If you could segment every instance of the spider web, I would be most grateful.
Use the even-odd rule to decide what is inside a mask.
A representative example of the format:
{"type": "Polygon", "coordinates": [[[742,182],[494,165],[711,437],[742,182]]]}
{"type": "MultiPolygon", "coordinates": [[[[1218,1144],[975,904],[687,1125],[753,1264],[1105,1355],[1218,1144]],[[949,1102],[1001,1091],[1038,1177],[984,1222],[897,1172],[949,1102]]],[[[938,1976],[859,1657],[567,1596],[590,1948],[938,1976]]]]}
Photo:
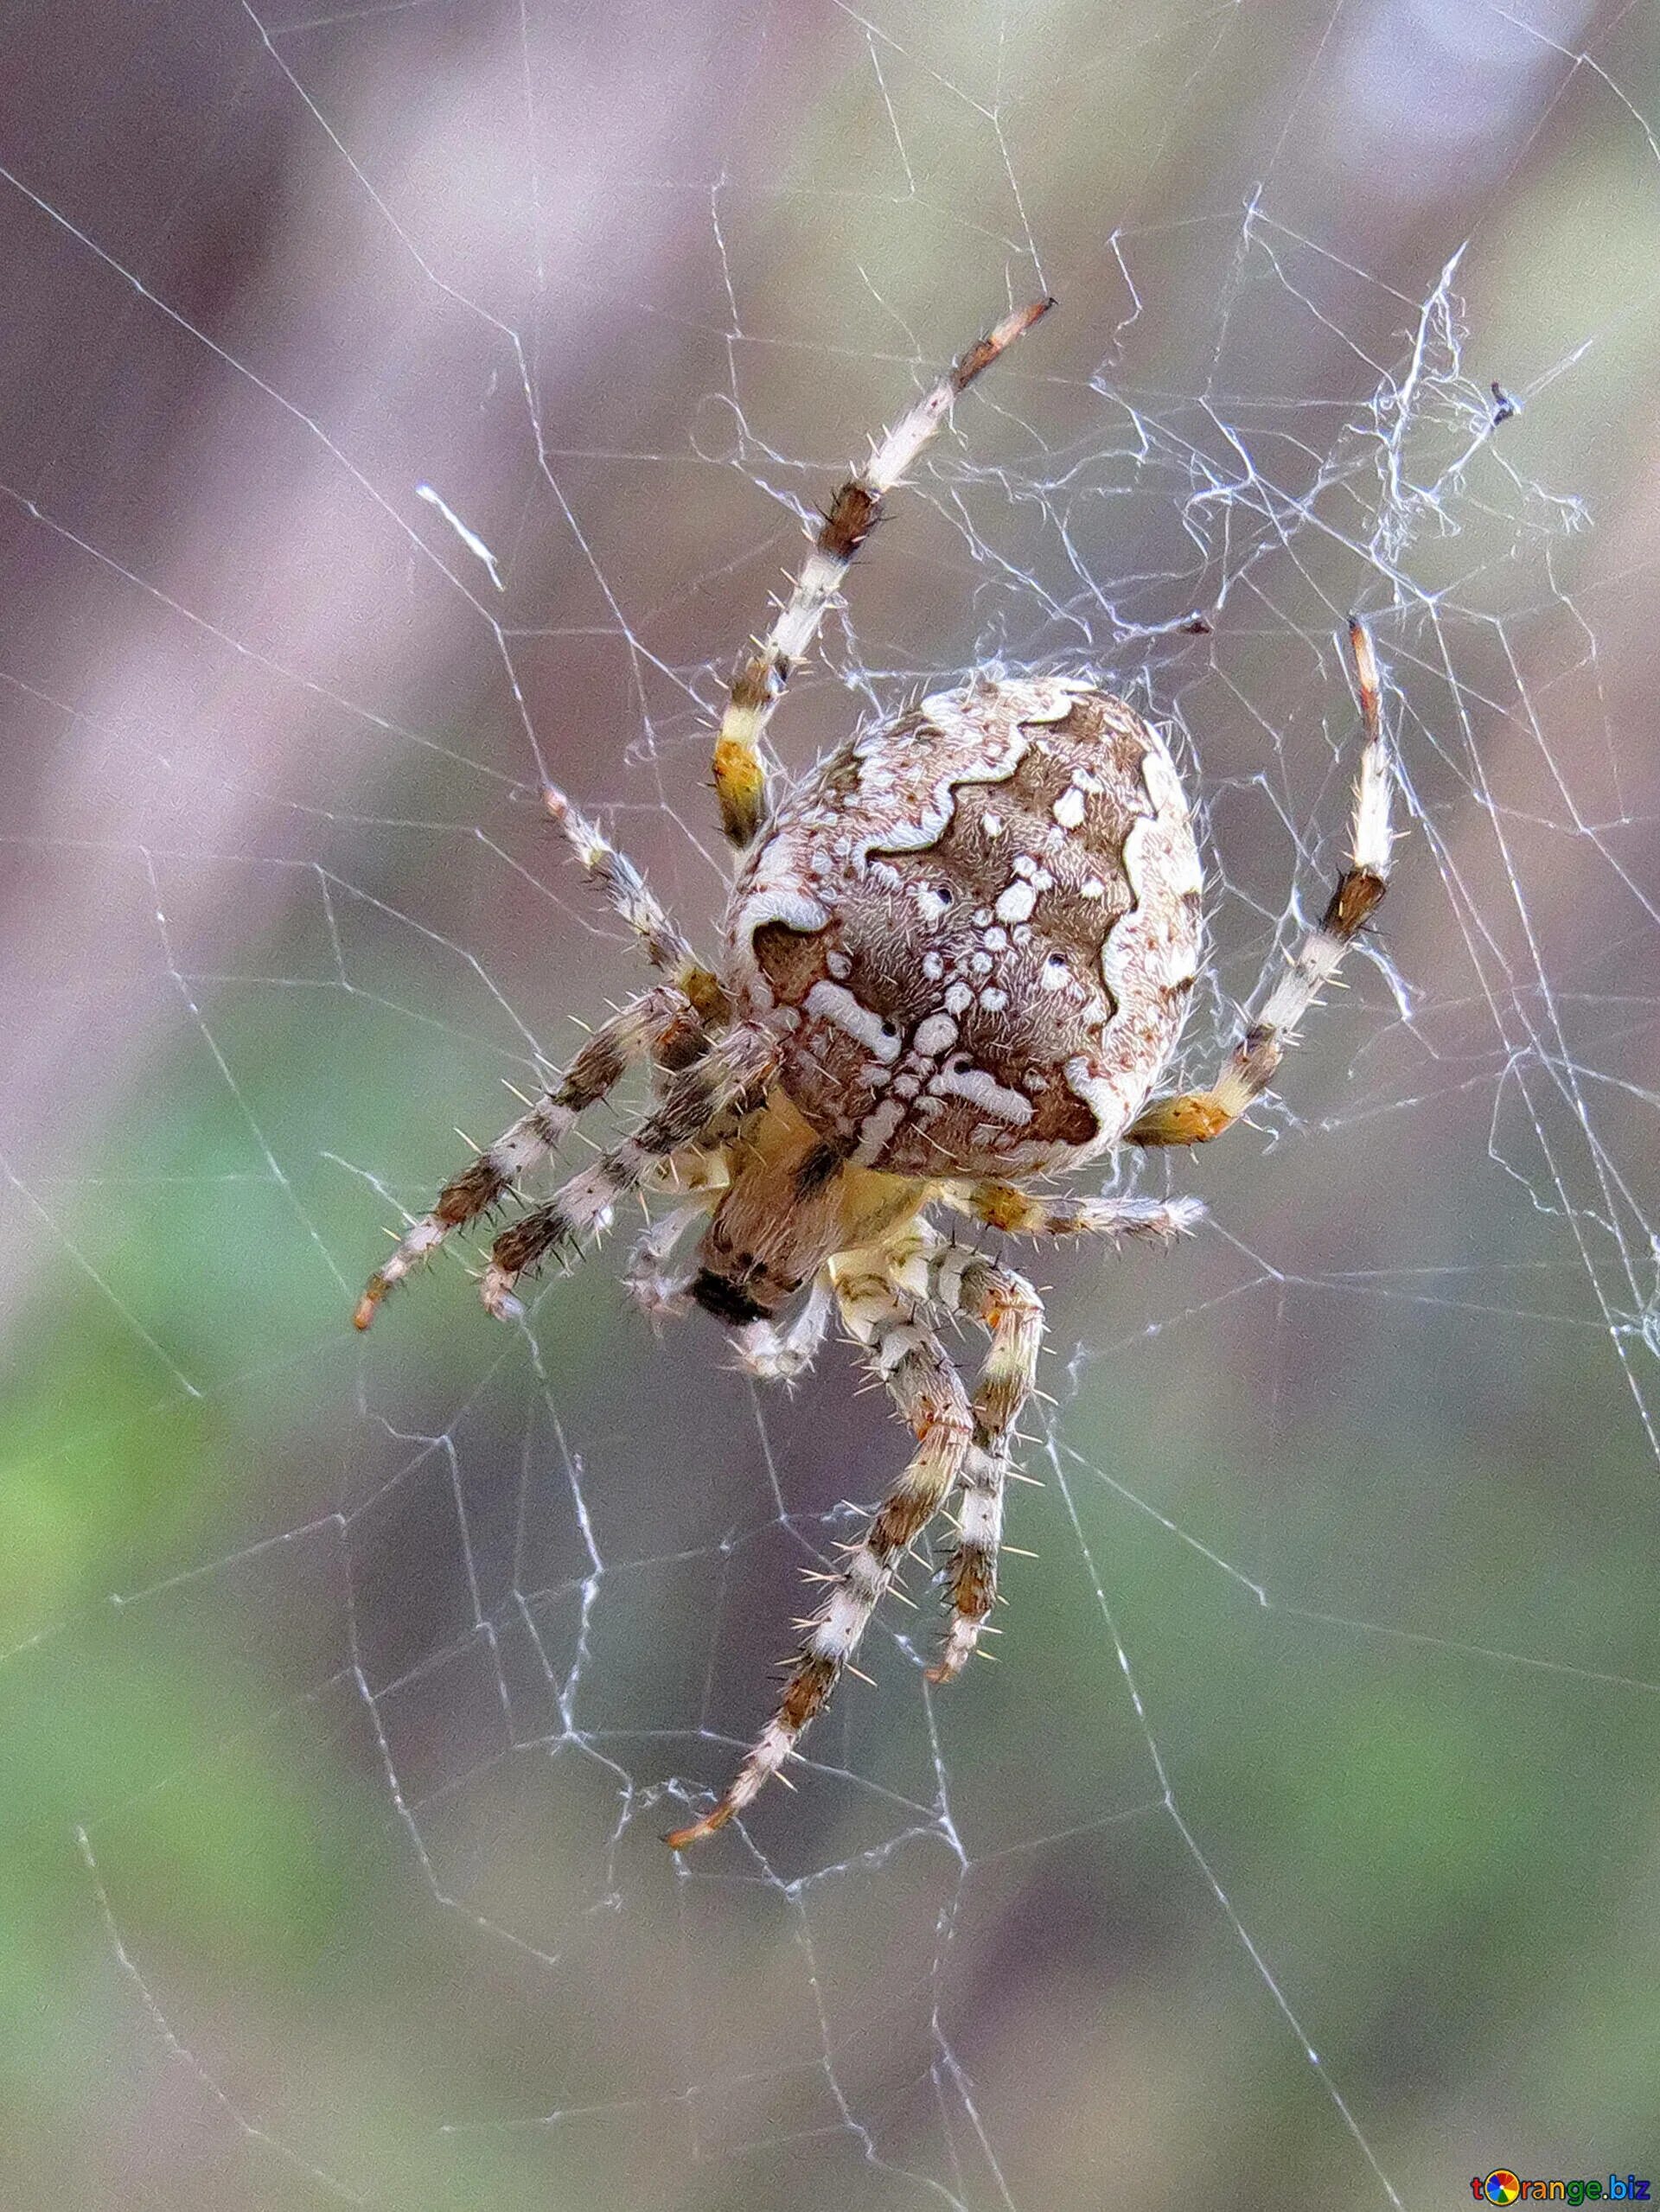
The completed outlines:
{"type": "Polygon", "coordinates": [[[297,3],[61,14],[16,39],[1,147],[9,762],[5,1582],[10,2201],[22,2204],[836,2206],[1438,2205],[1488,2171],[1605,2175],[1651,2158],[1657,1274],[1654,463],[1655,35],[1639,10],[1565,1],[1074,8],[577,10],[412,4],[312,10],[297,3]],[[788,765],[969,666],[1095,671],[1171,729],[1204,829],[1210,966],[1182,1060],[1201,1079],[1339,864],[1356,744],[1342,622],[1364,611],[1387,672],[1405,832],[1383,921],[1247,1127],[1212,1151],[1124,1171],[1205,1199],[1206,1228],[1175,1254],[1039,1253],[1053,1347],[1012,1511],[999,1665],[929,1691],[930,1608],[889,1607],[787,1793],[683,1862],[657,1838],[724,1779],[759,1719],[800,1585],[897,1467],[903,1440],[835,1350],[794,1398],[754,1390],[699,1319],[653,1341],[616,1289],[617,1246],[498,1330],[448,1258],[357,1342],[346,1319],[381,1238],[496,1127],[640,969],[548,838],[535,794],[550,774],[603,816],[706,946],[724,883],[706,761],[724,680],[840,465],[980,326],[1044,287],[1063,307],[976,391],[902,496],[776,726],[788,765]]]}

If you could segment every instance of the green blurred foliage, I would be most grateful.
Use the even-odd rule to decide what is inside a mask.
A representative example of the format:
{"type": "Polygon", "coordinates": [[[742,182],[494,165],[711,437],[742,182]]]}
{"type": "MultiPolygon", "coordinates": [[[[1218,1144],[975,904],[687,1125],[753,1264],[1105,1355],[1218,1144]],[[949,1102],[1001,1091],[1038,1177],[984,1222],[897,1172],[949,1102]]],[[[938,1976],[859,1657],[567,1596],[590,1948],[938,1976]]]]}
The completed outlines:
{"type": "MultiPolygon", "coordinates": [[[[894,1465],[898,1440],[833,1355],[794,1400],[757,1402],[700,1320],[654,1346],[607,1262],[552,1287],[527,1332],[495,1330],[443,1261],[361,1342],[346,1325],[399,1205],[415,1206],[578,1033],[568,1017],[631,987],[629,954],[603,930],[585,935],[527,801],[534,765],[492,647],[419,725],[426,744],[365,754],[332,682],[313,779],[230,854],[220,896],[176,961],[135,928],[144,987],[159,985],[141,1057],[19,1185],[20,1295],[9,1317],[0,1553],[0,2174],[6,2208],[878,2208],[1444,2203],[1501,2160],[1529,2172],[1656,2165],[1657,1649],[1653,1460],[1575,1234],[1602,1253],[1600,1189],[1572,1226],[1491,1036],[1422,1039],[1482,998],[1438,902],[1495,811],[1459,789],[1452,733],[1428,729],[1433,659],[1399,662],[1420,773],[1448,842],[1405,845],[1390,903],[1421,1026],[1403,1031],[1374,972],[1286,1069],[1296,1124],[1183,1166],[1216,1236],[1167,1258],[1044,1256],[1056,1281],[1048,1451],[1035,1443],[998,1657],[948,1695],[930,1695],[925,1618],[896,1613],[823,1723],[798,1797],[774,1792],[752,1826],[693,1865],[657,1842],[689,1792],[718,1782],[795,1605],[795,1571],[894,1465]]],[[[1060,4],[1022,19],[908,20],[849,48],[779,28],[802,81],[751,111],[763,190],[718,194],[639,279],[654,310],[571,366],[547,367],[567,411],[546,441],[595,472],[584,538],[627,612],[562,548],[529,719],[692,913],[712,901],[699,718],[681,698],[631,752],[615,732],[655,696],[623,622],[663,665],[723,666],[793,542],[744,469],[680,470],[732,434],[721,410],[726,274],[737,319],[743,398],[782,455],[817,456],[878,418],[914,347],[891,307],[932,320],[1024,273],[1034,221],[1089,342],[1012,389],[1020,422],[1075,412],[1051,470],[1088,468],[1126,399],[1114,380],[1129,306],[1109,241],[1128,202],[1157,330],[1135,361],[1154,415],[1161,391],[1281,417],[1317,456],[1366,413],[1440,261],[1467,233],[1472,373],[1545,380],[1507,428],[1516,467],[1583,494],[1595,530],[1551,541],[1576,590],[1599,529],[1619,550],[1574,601],[1614,659],[1652,519],[1620,503],[1651,467],[1655,161],[1628,100],[1553,126],[1551,96],[1585,91],[1569,54],[1516,122],[1514,182],[1388,205],[1319,134],[1344,115],[1335,80],[1298,106],[1284,213],[1329,216],[1338,277],[1376,274],[1294,344],[1262,340],[1257,386],[1218,395],[1203,343],[1241,222],[1233,140],[1265,158],[1344,11],[1235,11],[1250,42],[1196,54],[1198,19],[1107,33],[1095,10],[1060,4]]],[[[1251,746],[1282,707],[1318,734],[1336,689],[1306,639],[1357,581],[1376,583],[1352,544],[1313,583],[1288,558],[1217,662],[1159,664],[1207,716],[1216,832],[1229,833],[1227,987],[1248,988],[1296,851],[1275,806],[1340,797],[1251,746]]],[[[1034,619],[1025,568],[1058,561],[1043,500],[1004,503],[1012,577],[985,577],[933,511],[894,523],[859,641],[882,681],[1034,619]]],[[[1538,663],[1523,673],[1571,774],[1597,757],[1582,637],[1512,509],[1481,485],[1413,571],[1472,611],[1491,602],[1538,663]]],[[[1579,1007],[1631,995],[1631,1115],[1610,1152],[1636,1170],[1651,992],[1496,711],[1475,739],[1509,798],[1543,958],[1579,1007]]],[[[808,690],[797,745],[850,711],[834,684],[808,690]]],[[[628,147],[610,189],[660,182],[659,150],[628,147]]],[[[1650,819],[1636,798],[1610,806],[1603,853],[1650,819]]],[[[1652,694],[1597,661],[1616,718],[1652,694]]],[[[1651,57],[1621,48],[1606,66],[1646,97],[1651,57]]],[[[442,89],[460,62],[422,48],[417,82],[442,89]]],[[[300,67],[306,84],[356,83],[347,59],[300,67]]],[[[384,613],[418,631],[424,578],[384,613]]],[[[979,430],[1026,456],[1017,426],[988,413],[979,430]]]]}

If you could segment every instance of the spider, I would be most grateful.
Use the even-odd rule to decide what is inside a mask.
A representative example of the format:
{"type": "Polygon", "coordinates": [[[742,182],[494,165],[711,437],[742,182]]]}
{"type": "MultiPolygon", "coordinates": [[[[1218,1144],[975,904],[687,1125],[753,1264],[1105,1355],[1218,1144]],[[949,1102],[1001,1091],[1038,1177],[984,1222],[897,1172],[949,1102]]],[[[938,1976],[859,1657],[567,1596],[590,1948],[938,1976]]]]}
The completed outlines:
{"type": "Polygon", "coordinates": [[[518,1316],[517,1284],[544,1261],[601,1233],[627,1193],[677,1194],[680,1202],[647,1229],[629,1268],[632,1291],[654,1315],[698,1304],[731,1329],[741,1363],[763,1379],[799,1377],[836,1314],[915,1435],[915,1454],[824,1584],[773,1716],[710,1811],[665,1839],[677,1851],[724,1827],[783,1768],[827,1701],[913,1545],[948,1506],[955,1533],[941,1569],[948,1622],[931,1679],[954,1677],[977,1648],[995,1602],[1003,1505],[1018,1420],[1034,1387],[1044,1313],[1037,1291],[1013,1268],[936,1225],[941,1212],[1019,1237],[1106,1234],[1168,1241],[1199,1221],[1199,1203],[1032,1188],[1116,1146],[1186,1146],[1216,1138],[1267,1088],[1300,1020],[1386,891],[1390,787],[1376,659],[1364,624],[1349,623],[1363,732],[1348,861],[1320,921],[1305,937],[1209,1088],[1152,1095],[1178,1040],[1200,958],[1202,870],[1181,785],[1163,738],[1125,702],[1084,679],[979,676],[859,732],[805,778],[774,795],[763,743],[773,710],[892,492],[965,390],[1054,304],[1046,298],[1008,316],[958,360],[832,496],[790,594],[735,678],[712,750],[722,826],[737,857],[718,966],[704,965],[629,861],[555,788],[546,808],[662,977],[598,1029],[525,1115],[452,1179],[368,1281],[354,1317],[366,1329],[387,1292],[446,1241],[507,1198],[632,1066],[653,1069],[654,1102],[616,1144],[495,1237],[480,1289],[494,1316],[518,1316]],[[942,1349],[935,1323],[955,1316],[985,1330],[990,1348],[972,1394],[942,1349]],[[677,1271],[674,1248],[699,1224],[696,1258],[677,1271]]]}

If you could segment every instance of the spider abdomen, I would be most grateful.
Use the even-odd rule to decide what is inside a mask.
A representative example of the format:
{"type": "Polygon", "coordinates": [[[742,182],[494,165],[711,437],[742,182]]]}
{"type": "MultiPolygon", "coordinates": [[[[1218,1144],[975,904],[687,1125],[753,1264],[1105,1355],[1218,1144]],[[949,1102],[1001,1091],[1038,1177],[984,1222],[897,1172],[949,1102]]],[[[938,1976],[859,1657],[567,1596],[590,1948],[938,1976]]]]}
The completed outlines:
{"type": "Polygon", "coordinates": [[[1072,1165],[1116,1140],[1138,1111],[1176,1042],[1197,964],[1201,872],[1180,783],[1160,738],[1123,701],[1080,681],[979,681],[860,735],[787,798],[737,883],[727,923],[732,980],[748,1010],[781,1034],[782,1087],[808,1121],[854,1162],[891,1174],[920,1176],[1031,1173],[1072,1165]]]}

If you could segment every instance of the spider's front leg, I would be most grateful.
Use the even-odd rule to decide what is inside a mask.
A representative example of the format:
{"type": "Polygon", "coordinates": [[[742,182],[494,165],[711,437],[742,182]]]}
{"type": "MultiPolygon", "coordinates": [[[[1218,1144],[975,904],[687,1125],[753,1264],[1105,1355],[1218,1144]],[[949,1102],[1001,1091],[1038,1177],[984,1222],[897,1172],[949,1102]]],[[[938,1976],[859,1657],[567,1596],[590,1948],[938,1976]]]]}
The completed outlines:
{"type": "Polygon", "coordinates": [[[465,1227],[494,1207],[521,1177],[548,1157],[583,1112],[602,1100],[632,1067],[649,1058],[667,1068],[684,1068],[707,1047],[710,1032],[689,998],[675,985],[667,985],[645,991],[594,1033],[563,1074],[515,1123],[444,1186],[431,1210],[411,1225],[385,1263],[370,1277],[353,1316],[357,1329],[367,1329],[388,1292],[433,1254],[454,1231],[465,1227]]]}
{"type": "Polygon", "coordinates": [[[859,1284],[856,1297],[842,1285],[842,1304],[850,1325],[868,1344],[870,1364],[884,1381],[918,1440],[916,1453],[832,1580],[825,1601],[810,1622],[777,1710],[721,1800],[708,1814],[664,1839],[677,1851],[712,1834],[750,1803],[795,1751],[804,1732],[828,1700],[910,1547],[929,1523],[961,1475],[974,1440],[974,1418],[964,1387],[934,1333],[916,1318],[914,1309],[887,1285],[859,1284]]]}
{"type": "Polygon", "coordinates": [[[787,599],[734,682],[714,745],[712,768],[725,832],[739,849],[753,842],[767,818],[766,769],[761,746],[769,721],[792,673],[806,654],[852,563],[881,517],[884,500],[949,414],[954,400],[1055,303],[1047,297],[1012,312],[961,356],[950,369],[879,441],[866,464],[838,487],[821,520],[811,550],[787,599]]]}
{"type": "Polygon", "coordinates": [[[712,1026],[724,1025],[731,1010],[716,973],[698,959],[688,940],[650,889],[640,870],[558,787],[548,783],[542,793],[545,811],[614,911],[636,937],[649,963],[664,972],[712,1026]]]}
{"type": "Polygon", "coordinates": [[[734,1108],[759,1098],[777,1066],[777,1042],[765,1030],[744,1023],[725,1033],[697,1060],[671,1078],[660,1104],[619,1144],[562,1186],[551,1202],[527,1214],[496,1239],[480,1287],[484,1304],[497,1318],[514,1318],[520,1310],[514,1292],[520,1278],[536,1268],[551,1249],[604,1230],[619,1199],[638,1188],[661,1161],[703,1138],[734,1108]]]}

